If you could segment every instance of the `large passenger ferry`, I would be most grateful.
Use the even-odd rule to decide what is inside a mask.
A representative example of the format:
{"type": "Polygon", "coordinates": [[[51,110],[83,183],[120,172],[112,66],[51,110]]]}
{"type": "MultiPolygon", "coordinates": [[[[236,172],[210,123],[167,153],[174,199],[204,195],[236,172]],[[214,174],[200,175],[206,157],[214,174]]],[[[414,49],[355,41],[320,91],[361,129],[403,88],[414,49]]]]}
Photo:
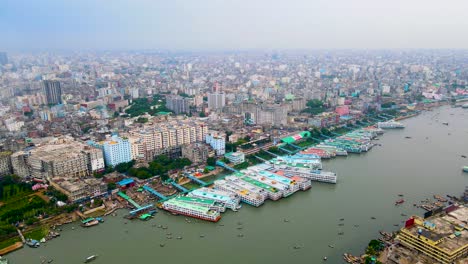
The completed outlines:
{"type": "Polygon", "coordinates": [[[236,211],[241,207],[239,203],[241,199],[240,196],[234,193],[225,191],[218,190],[210,188],[202,187],[202,188],[194,190],[187,195],[187,196],[213,200],[224,205],[226,208],[230,208],[231,210],[236,211]]]}
{"type": "Polygon", "coordinates": [[[217,211],[204,206],[199,205],[185,202],[178,199],[171,199],[163,203],[162,207],[166,210],[178,214],[180,214],[200,219],[209,221],[216,222],[221,218],[221,214],[217,211]]]}
{"type": "Polygon", "coordinates": [[[405,127],[402,123],[394,121],[395,120],[389,120],[391,121],[383,122],[378,122],[377,124],[378,128],[387,129],[394,129],[403,128],[405,127]]]}
{"type": "Polygon", "coordinates": [[[214,185],[215,189],[228,192],[239,195],[241,197],[241,201],[251,205],[257,207],[263,204],[265,200],[265,197],[256,193],[250,191],[237,185],[232,183],[225,180],[215,180],[214,185]]]}

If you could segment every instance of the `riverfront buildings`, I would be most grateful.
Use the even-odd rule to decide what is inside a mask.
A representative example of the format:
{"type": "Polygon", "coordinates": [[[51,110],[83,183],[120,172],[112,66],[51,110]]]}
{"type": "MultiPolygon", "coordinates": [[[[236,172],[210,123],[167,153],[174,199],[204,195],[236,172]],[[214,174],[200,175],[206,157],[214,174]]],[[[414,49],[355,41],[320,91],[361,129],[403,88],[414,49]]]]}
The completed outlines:
{"type": "Polygon", "coordinates": [[[55,177],[65,177],[70,178],[90,176],[95,171],[101,171],[104,167],[104,161],[102,151],[86,144],[67,138],[57,138],[50,142],[36,147],[31,147],[21,151],[14,153],[11,157],[13,172],[19,176],[24,177],[32,177],[38,179],[49,179],[55,177]]]}
{"type": "Polygon", "coordinates": [[[134,128],[128,133],[135,138],[140,140],[138,144],[143,153],[141,153],[146,160],[152,160],[155,155],[159,154],[163,154],[165,150],[196,142],[202,142],[208,132],[208,126],[203,122],[188,118],[185,119],[170,118],[164,122],[162,121],[146,125],[141,128],[134,128]]]}
{"type": "Polygon", "coordinates": [[[120,137],[116,135],[112,135],[112,136],[104,141],[96,143],[90,141],[89,144],[103,149],[105,162],[107,166],[115,167],[117,165],[121,163],[128,162],[132,160],[132,154],[131,145],[128,139],[120,137]]]}
{"type": "Polygon", "coordinates": [[[199,164],[204,163],[207,159],[209,155],[209,148],[207,145],[200,143],[191,143],[193,144],[183,145],[182,148],[182,157],[187,158],[194,163],[199,164]]]}
{"type": "Polygon", "coordinates": [[[397,238],[401,244],[411,249],[416,250],[430,257],[440,263],[448,264],[453,263],[457,260],[467,256],[468,252],[468,233],[467,228],[468,208],[464,207],[458,207],[454,205],[444,210],[446,211],[440,215],[424,219],[420,217],[414,216],[406,222],[405,227],[400,230],[397,238]]]}
{"type": "Polygon", "coordinates": [[[216,154],[216,155],[220,156],[225,154],[225,135],[212,131],[206,135],[205,142],[208,144],[215,150],[216,154]]]}

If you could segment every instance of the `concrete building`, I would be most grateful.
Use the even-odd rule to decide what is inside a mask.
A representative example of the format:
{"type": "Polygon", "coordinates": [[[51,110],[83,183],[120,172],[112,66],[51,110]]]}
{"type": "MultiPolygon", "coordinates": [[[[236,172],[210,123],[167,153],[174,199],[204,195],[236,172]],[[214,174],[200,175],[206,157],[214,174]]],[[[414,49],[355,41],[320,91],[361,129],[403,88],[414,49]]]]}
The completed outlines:
{"type": "Polygon", "coordinates": [[[270,105],[268,106],[264,106],[257,110],[255,123],[261,125],[268,125],[275,126],[286,125],[287,123],[287,109],[284,107],[280,105],[270,105]]]}
{"type": "Polygon", "coordinates": [[[86,156],[88,165],[88,169],[91,173],[104,171],[103,170],[105,169],[105,165],[103,153],[103,150],[101,149],[89,146],[84,146],[84,148],[82,151],[86,156]]]}
{"type": "Polygon", "coordinates": [[[43,83],[43,91],[46,97],[47,103],[50,104],[61,104],[62,102],[62,91],[60,82],[57,80],[44,80],[43,83]]]}
{"type": "Polygon", "coordinates": [[[231,163],[235,165],[245,162],[245,154],[242,152],[238,151],[236,152],[231,152],[227,153],[224,155],[231,163]]]}
{"type": "Polygon", "coordinates": [[[104,153],[104,158],[106,166],[110,166],[114,167],[118,164],[128,162],[132,160],[131,145],[128,138],[122,138],[116,135],[112,135],[111,137],[103,141],[97,143],[93,142],[87,142],[91,145],[102,149],[104,153]]]}
{"type": "Polygon", "coordinates": [[[97,179],[93,178],[89,178],[80,180],[76,180],[59,178],[53,178],[49,180],[50,185],[59,191],[65,194],[70,202],[78,202],[95,197],[97,197],[107,192],[107,184],[97,179]]]}
{"type": "Polygon", "coordinates": [[[24,122],[22,121],[18,121],[16,118],[12,117],[10,118],[5,120],[4,122],[6,127],[8,131],[13,132],[19,132],[24,125],[24,122]]]}
{"type": "MultiPolygon", "coordinates": [[[[152,160],[157,153],[163,153],[165,149],[173,149],[188,144],[199,142],[203,142],[208,131],[208,126],[204,123],[190,118],[188,119],[170,119],[165,122],[160,122],[149,125],[143,128],[134,129],[130,131],[130,135],[140,140],[139,142],[143,145],[144,158],[147,160],[152,160]]],[[[141,150],[138,151],[141,155],[141,150]]]]}
{"type": "Polygon", "coordinates": [[[206,135],[205,142],[208,144],[215,150],[216,154],[216,155],[221,156],[225,154],[225,137],[227,137],[223,134],[219,134],[218,132],[212,131],[206,135]]]}
{"type": "Polygon", "coordinates": [[[4,152],[0,152],[0,175],[7,175],[12,173],[11,156],[12,152],[10,151],[2,151],[4,152]]]}
{"type": "Polygon", "coordinates": [[[53,140],[37,147],[30,147],[24,150],[13,153],[11,157],[11,161],[13,173],[21,177],[33,177],[39,179],[49,179],[55,177],[65,177],[69,178],[90,176],[94,171],[99,171],[103,169],[103,160],[102,151],[70,138],[54,138],[53,140]]]}
{"type": "Polygon", "coordinates": [[[18,176],[24,178],[32,176],[30,170],[29,166],[28,161],[30,155],[29,151],[19,151],[12,154],[11,157],[12,170],[14,174],[18,176]]]}
{"type": "Polygon", "coordinates": [[[214,92],[216,93],[209,93],[208,96],[208,106],[210,110],[217,110],[222,109],[225,105],[226,98],[224,93],[214,92]]]}
{"type": "Polygon", "coordinates": [[[464,207],[458,207],[454,205],[444,209],[446,211],[441,214],[431,217],[425,219],[415,216],[406,221],[405,227],[401,229],[397,237],[401,244],[404,246],[422,253],[434,259],[438,263],[448,264],[453,263],[457,260],[466,257],[468,253],[468,232],[466,228],[466,222],[468,218],[468,208],[464,207]]]}
{"type": "Polygon", "coordinates": [[[209,150],[207,145],[200,143],[193,143],[191,144],[182,146],[182,157],[187,158],[194,163],[198,163],[198,164],[206,162],[207,159],[209,155],[209,150]]]}
{"type": "Polygon", "coordinates": [[[192,99],[181,97],[183,96],[167,96],[166,99],[166,107],[171,110],[174,111],[175,114],[188,113],[190,112],[190,103],[192,99]]]}

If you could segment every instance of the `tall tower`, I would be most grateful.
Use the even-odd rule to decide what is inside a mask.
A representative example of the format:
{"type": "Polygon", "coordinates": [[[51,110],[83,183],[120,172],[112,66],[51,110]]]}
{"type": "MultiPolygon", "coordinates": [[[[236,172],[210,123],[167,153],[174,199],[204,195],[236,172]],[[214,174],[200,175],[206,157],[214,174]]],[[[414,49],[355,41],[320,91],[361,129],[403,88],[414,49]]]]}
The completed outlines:
{"type": "Polygon", "coordinates": [[[8,59],[7,54],[6,52],[0,52],[0,65],[4,65],[8,63],[8,59]]]}
{"type": "Polygon", "coordinates": [[[49,104],[61,104],[62,102],[62,97],[61,99],[62,92],[60,82],[57,80],[44,80],[43,83],[43,91],[46,96],[47,102],[49,104]]]}

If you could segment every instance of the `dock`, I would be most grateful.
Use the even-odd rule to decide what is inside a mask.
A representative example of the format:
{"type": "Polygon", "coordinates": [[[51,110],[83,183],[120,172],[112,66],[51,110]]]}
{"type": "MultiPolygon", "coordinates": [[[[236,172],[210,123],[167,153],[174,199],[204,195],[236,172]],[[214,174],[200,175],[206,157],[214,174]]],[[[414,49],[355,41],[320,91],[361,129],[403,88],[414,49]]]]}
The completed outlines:
{"type": "Polygon", "coordinates": [[[159,199],[164,201],[168,199],[168,198],[155,190],[147,185],[144,185],[143,188],[146,192],[147,191],[155,196],[159,198],[159,199]]]}
{"type": "Polygon", "coordinates": [[[9,246],[2,249],[0,249],[0,256],[2,256],[19,249],[22,248],[24,244],[21,242],[17,242],[12,245],[9,246]]]}
{"type": "Polygon", "coordinates": [[[136,208],[137,208],[137,209],[141,207],[140,205],[133,200],[128,196],[122,192],[121,193],[119,190],[118,195],[124,199],[136,208]]]}

